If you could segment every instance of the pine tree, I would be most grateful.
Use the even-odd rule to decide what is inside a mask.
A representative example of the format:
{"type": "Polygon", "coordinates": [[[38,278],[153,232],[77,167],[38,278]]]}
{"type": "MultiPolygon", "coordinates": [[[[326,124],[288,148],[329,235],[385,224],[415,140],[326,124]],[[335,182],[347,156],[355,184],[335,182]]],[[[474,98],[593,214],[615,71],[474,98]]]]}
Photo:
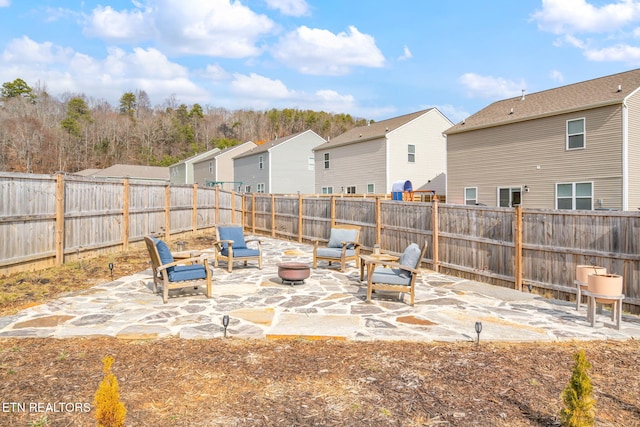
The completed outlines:
{"type": "Polygon", "coordinates": [[[123,427],[126,414],[126,409],[123,403],[120,402],[119,389],[117,379],[111,370],[114,359],[110,356],[103,357],[104,370],[104,376],[96,392],[94,399],[94,404],[96,408],[95,418],[97,422],[97,427],[123,427]]]}
{"type": "Polygon", "coordinates": [[[562,399],[564,404],[564,408],[560,413],[562,425],[566,427],[580,427],[595,426],[595,401],[590,377],[587,372],[592,366],[585,356],[584,350],[580,350],[575,356],[575,363],[570,381],[562,393],[562,399]]]}

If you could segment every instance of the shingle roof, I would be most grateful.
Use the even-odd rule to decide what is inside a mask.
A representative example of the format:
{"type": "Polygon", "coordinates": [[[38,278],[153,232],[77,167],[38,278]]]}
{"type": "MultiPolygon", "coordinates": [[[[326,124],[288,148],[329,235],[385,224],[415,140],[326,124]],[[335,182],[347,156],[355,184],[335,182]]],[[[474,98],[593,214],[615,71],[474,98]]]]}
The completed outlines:
{"type": "Polygon", "coordinates": [[[88,174],[81,174],[85,176],[91,176],[117,178],[150,179],[153,180],[169,180],[169,168],[167,167],[148,166],[140,165],[132,165],[116,164],[107,168],[88,174]]]}
{"type": "Polygon", "coordinates": [[[264,143],[253,148],[233,158],[236,159],[246,157],[260,153],[266,152],[271,148],[275,146],[279,145],[290,140],[307,132],[314,132],[310,130],[306,130],[301,132],[284,137],[275,139],[264,143]]]}
{"type": "Polygon", "coordinates": [[[428,109],[392,118],[351,129],[339,135],[328,142],[317,147],[313,150],[323,149],[341,145],[345,145],[349,144],[383,137],[388,133],[397,129],[429,111],[433,109],[428,109]]]}
{"type": "Polygon", "coordinates": [[[455,134],[477,129],[501,125],[538,118],[622,103],[625,98],[640,88],[640,69],[633,70],[560,87],[543,91],[507,99],[493,103],[445,131],[445,134],[455,134]]]}

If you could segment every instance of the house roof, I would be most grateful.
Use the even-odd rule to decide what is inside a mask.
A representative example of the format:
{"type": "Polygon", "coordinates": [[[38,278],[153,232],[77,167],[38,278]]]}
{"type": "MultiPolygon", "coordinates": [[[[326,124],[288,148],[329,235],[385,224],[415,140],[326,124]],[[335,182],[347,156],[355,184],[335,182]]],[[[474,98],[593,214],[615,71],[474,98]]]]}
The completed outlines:
{"type": "Polygon", "coordinates": [[[247,141],[247,142],[232,146],[227,147],[221,150],[211,153],[205,157],[203,157],[193,162],[195,163],[199,163],[211,160],[220,156],[243,146],[247,144],[256,144],[251,141],[247,141]]]}
{"type": "Polygon", "coordinates": [[[403,126],[413,120],[432,110],[432,108],[392,118],[351,129],[339,135],[326,143],[314,148],[314,151],[327,148],[361,142],[368,140],[382,138],[387,134],[403,126]]]}
{"type": "Polygon", "coordinates": [[[640,88],[640,69],[633,70],[543,91],[498,101],[488,106],[443,132],[448,135],[484,128],[491,127],[594,108],[610,105],[620,104],[630,95],[640,88]]]}
{"type": "Polygon", "coordinates": [[[279,145],[291,140],[305,133],[309,132],[316,133],[311,130],[307,130],[294,134],[281,138],[277,138],[273,140],[266,142],[251,149],[233,158],[235,159],[252,156],[253,155],[266,152],[272,148],[279,145]]]}
{"type": "Polygon", "coordinates": [[[194,163],[197,161],[201,160],[206,157],[208,158],[211,155],[220,151],[221,150],[217,147],[203,153],[196,154],[188,158],[182,160],[174,164],[170,165],[170,167],[175,167],[182,164],[194,163]]]}
{"type": "Polygon", "coordinates": [[[116,164],[104,169],[89,169],[78,172],[77,175],[116,178],[127,178],[149,180],[160,180],[169,181],[169,167],[164,167],[137,165],[132,165],[116,164]]]}

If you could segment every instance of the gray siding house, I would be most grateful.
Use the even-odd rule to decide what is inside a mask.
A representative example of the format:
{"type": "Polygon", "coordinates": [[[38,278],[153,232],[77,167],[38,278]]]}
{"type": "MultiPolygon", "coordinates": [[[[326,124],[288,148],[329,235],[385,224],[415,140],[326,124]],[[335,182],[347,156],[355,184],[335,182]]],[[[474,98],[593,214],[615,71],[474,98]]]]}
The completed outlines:
{"type": "Polygon", "coordinates": [[[242,191],[247,192],[273,193],[280,194],[312,194],[314,190],[314,162],[312,149],[326,141],[310,129],[299,133],[267,142],[252,149],[234,158],[234,181],[242,182],[242,191]]]}
{"type": "Polygon", "coordinates": [[[447,130],[448,203],[506,206],[521,205],[525,207],[555,209],[609,209],[637,211],[640,206],[640,69],[569,85],[495,102],[447,130]]]}
{"type": "Polygon", "coordinates": [[[234,180],[234,166],[233,157],[240,155],[257,146],[254,142],[249,141],[244,143],[217,151],[199,160],[193,162],[194,178],[194,182],[201,186],[208,186],[219,185],[223,188],[228,190],[237,189],[234,180]]]}
{"type": "Polygon", "coordinates": [[[216,152],[221,151],[217,148],[215,148],[206,152],[198,154],[174,164],[169,167],[170,175],[170,180],[172,184],[192,184],[195,182],[194,173],[194,163],[208,157],[216,152]]]}
{"type": "Polygon", "coordinates": [[[314,148],[315,172],[315,192],[321,194],[346,193],[360,194],[369,193],[391,193],[393,182],[411,180],[413,190],[429,190],[444,195],[446,190],[446,140],[442,133],[454,124],[435,108],[425,110],[373,123],[352,129],[321,145],[314,148]]]}

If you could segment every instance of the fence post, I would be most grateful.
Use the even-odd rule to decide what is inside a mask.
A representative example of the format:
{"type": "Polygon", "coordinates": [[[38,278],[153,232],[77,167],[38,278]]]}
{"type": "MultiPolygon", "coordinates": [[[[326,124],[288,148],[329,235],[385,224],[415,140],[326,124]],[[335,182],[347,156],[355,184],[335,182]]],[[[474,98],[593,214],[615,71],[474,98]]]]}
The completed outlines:
{"type": "Polygon", "coordinates": [[[219,223],[219,185],[216,185],[215,188],[215,222],[217,226],[219,223]]]}
{"type": "Polygon", "coordinates": [[[123,185],[123,250],[127,252],[129,245],[130,219],[129,215],[130,209],[130,187],[129,178],[124,178],[123,185]]]}
{"type": "Polygon", "coordinates": [[[376,244],[377,244],[381,246],[381,198],[376,196],[376,203],[375,214],[376,220],[375,218],[376,224],[376,244]]]}
{"type": "Polygon", "coordinates": [[[298,242],[300,243],[302,242],[303,232],[303,198],[301,194],[299,194],[298,197],[298,242]]]}
{"type": "Polygon", "coordinates": [[[330,212],[331,218],[331,227],[334,227],[335,225],[335,210],[336,200],[335,196],[331,196],[330,212]]]}
{"type": "Polygon", "coordinates": [[[235,224],[236,223],[235,218],[235,192],[232,188],[231,193],[231,224],[235,224]]]}
{"type": "Polygon", "coordinates": [[[168,184],[165,188],[165,240],[169,241],[171,235],[170,230],[171,222],[170,218],[171,210],[171,188],[168,184]]]}
{"type": "Polygon", "coordinates": [[[254,193],[252,193],[252,233],[256,234],[255,233],[255,228],[256,210],[256,194],[254,193]]]}
{"type": "Polygon", "coordinates": [[[439,255],[438,257],[439,249],[438,245],[439,237],[439,223],[438,210],[439,202],[437,198],[435,198],[432,203],[432,247],[433,269],[435,272],[439,272],[439,255]]]}
{"type": "Polygon", "coordinates": [[[193,233],[197,233],[197,217],[198,195],[198,184],[194,182],[193,187],[193,199],[192,220],[192,229],[193,233]]]}
{"type": "Polygon", "coordinates": [[[515,243],[515,252],[514,256],[515,260],[515,267],[514,271],[515,279],[515,289],[522,292],[522,248],[522,207],[518,205],[515,208],[515,237],[514,235],[515,243]]]}
{"type": "Polygon", "coordinates": [[[276,236],[275,215],[275,195],[271,193],[271,236],[274,237],[276,236]]]}
{"type": "Polygon", "coordinates": [[[65,183],[63,174],[58,174],[56,178],[56,213],[55,236],[56,265],[62,265],[64,262],[64,227],[65,223],[64,212],[64,191],[65,183]]]}

